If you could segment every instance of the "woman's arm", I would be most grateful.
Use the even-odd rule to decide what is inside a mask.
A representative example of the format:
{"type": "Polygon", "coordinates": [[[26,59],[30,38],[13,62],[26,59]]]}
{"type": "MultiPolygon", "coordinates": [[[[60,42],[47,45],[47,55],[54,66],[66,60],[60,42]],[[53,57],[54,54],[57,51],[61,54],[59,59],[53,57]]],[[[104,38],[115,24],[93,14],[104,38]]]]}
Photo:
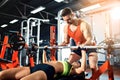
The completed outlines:
{"type": "Polygon", "coordinates": [[[81,50],[82,57],[81,60],[81,66],[79,68],[75,68],[74,70],[74,74],[79,74],[85,71],[86,69],[86,51],[85,50],[81,50]]]}
{"type": "Polygon", "coordinates": [[[47,60],[46,51],[47,50],[43,49],[42,59],[42,63],[44,63],[49,62],[47,60]]]}

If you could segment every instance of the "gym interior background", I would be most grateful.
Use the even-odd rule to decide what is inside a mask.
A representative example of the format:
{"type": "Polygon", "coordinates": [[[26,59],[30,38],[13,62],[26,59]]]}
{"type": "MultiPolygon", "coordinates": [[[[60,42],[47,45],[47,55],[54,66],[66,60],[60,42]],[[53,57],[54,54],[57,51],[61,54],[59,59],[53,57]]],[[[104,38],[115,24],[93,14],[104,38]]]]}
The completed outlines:
{"type": "MultiPolygon", "coordinates": [[[[51,45],[50,44],[50,28],[51,26],[55,26],[55,33],[56,43],[60,43],[62,41],[63,37],[64,34],[62,34],[64,23],[61,18],[60,16],[60,12],[63,8],[68,7],[72,8],[74,11],[77,17],[81,18],[87,21],[91,26],[93,32],[94,38],[94,40],[98,42],[97,43],[96,45],[105,45],[107,44],[103,41],[108,38],[113,40],[114,44],[120,44],[120,1],[118,0],[0,0],[0,48],[2,52],[2,50],[3,42],[5,38],[4,37],[6,34],[9,38],[14,35],[18,32],[22,33],[23,38],[24,37],[27,44],[30,45],[30,43],[35,43],[39,46],[51,45]],[[36,12],[34,11],[39,8],[42,7],[43,10],[36,12]]],[[[112,65],[120,67],[120,51],[119,49],[115,49],[110,53],[112,53],[110,61],[112,65]]],[[[69,49],[62,49],[64,50],[60,50],[56,51],[59,53],[56,56],[58,60],[64,60],[68,58],[68,54],[69,49]],[[59,54],[60,53],[65,53],[63,54],[59,54]]],[[[106,56],[107,52],[103,49],[99,49],[98,52],[99,59],[98,64],[102,65],[106,60],[106,56]]],[[[27,50],[23,49],[19,52],[23,54],[19,55],[20,65],[22,66],[26,65],[28,60],[26,56],[26,51],[27,50]]],[[[35,55],[34,60],[35,60],[35,64],[41,63],[42,59],[42,50],[38,50],[40,51],[35,55]]],[[[5,58],[9,60],[11,60],[12,56],[11,56],[13,52],[12,52],[11,48],[7,48],[5,54],[5,58]]],[[[48,53],[48,56],[49,58],[49,54],[48,53]]]]}

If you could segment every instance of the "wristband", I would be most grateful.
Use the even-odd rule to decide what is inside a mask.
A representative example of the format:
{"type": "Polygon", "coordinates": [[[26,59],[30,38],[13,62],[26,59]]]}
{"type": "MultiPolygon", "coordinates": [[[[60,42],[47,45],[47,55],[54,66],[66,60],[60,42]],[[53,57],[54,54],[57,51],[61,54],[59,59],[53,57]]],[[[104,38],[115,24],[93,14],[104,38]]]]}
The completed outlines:
{"type": "Polygon", "coordinates": [[[43,50],[47,51],[48,48],[46,46],[43,50]]]}

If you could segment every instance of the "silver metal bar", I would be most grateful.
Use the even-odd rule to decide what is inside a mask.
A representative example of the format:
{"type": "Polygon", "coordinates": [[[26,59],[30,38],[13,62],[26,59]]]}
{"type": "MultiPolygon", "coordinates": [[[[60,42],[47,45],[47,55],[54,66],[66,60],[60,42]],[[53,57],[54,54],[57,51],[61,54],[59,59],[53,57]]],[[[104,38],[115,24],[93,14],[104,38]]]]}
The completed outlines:
{"type": "MultiPolygon", "coordinates": [[[[54,49],[52,48],[57,49],[61,49],[70,48],[71,49],[78,48],[78,46],[47,46],[48,49],[54,49]]],[[[108,47],[108,45],[104,46],[85,46],[80,48],[86,48],[99,49],[107,49],[108,47]]],[[[118,45],[114,44],[116,45],[111,45],[111,47],[116,49],[120,49],[120,43],[119,45],[117,44],[118,45]]],[[[40,49],[44,49],[45,47],[44,46],[42,47],[42,46],[38,48],[40,49]]]]}
{"type": "MultiPolygon", "coordinates": [[[[78,46],[49,46],[46,48],[50,49],[54,49],[52,48],[57,49],[61,49],[68,48],[73,49],[74,48],[78,48],[78,46]]],[[[103,48],[103,49],[108,47],[106,46],[85,46],[80,48],[94,48],[92,49],[96,48],[100,48],[99,49],[103,48]]],[[[44,49],[46,47],[39,47],[39,49],[44,49]]]]}
{"type": "Polygon", "coordinates": [[[120,43],[116,44],[114,44],[113,47],[115,49],[120,49],[120,43]]]}

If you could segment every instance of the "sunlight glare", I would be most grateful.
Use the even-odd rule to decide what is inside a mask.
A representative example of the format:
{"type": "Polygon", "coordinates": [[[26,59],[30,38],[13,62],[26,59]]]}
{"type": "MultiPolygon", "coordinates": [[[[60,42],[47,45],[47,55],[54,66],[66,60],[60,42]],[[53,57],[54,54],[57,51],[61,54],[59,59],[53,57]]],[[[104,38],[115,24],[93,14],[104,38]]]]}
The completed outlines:
{"type": "Polygon", "coordinates": [[[110,14],[113,19],[120,19],[120,7],[115,7],[117,8],[112,8],[114,9],[110,10],[110,14]]]}

